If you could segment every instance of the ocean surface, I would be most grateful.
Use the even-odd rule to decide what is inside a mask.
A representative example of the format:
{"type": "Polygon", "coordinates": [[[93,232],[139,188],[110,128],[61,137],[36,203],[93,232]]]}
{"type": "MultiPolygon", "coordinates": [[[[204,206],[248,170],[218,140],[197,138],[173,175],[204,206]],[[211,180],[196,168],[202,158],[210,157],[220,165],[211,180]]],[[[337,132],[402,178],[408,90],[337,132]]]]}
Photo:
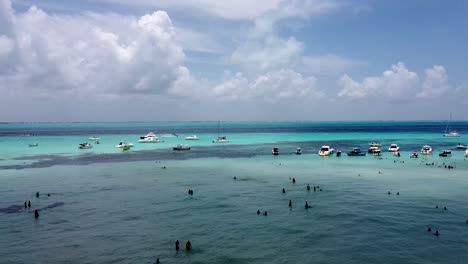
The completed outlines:
{"type": "Polygon", "coordinates": [[[468,263],[468,161],[463,150],[456,150],[457,143],[468,144],[468,122],[451,122],[451,128],[463,135],[458,138],[444,138],[446,122],[220,122],[161,123],[0,123],[0,263],[153,263],[158,257],[162,263],[431,263],[468,263]],[[366,151],[371,141],[380,141],[384,151],[382,156],[349,157],[344,153],[357,146],[366,151]],[[342,156],[321,157],[316,154],[323,144],[343,152],[342,156]],[[157,133],[162,143],[138,143],[138,139],[151,131],[157,133]],[[434,155],[410,158],[412,152],[420,150],[426,143],[434,149],[434,155]],[[393,142],[401,146],[400,158],[385,151],[393,142]],[[130,151],[123,151],[114,146],[121,141],[135,144],[130,151]],[[222,144],[211,143],[217,136],[226,136],[231,142],[222,144]],[[190,151],[172,151],[177,144],[191,145],[190,151]],[[452,157],[439,157],[438,152],[445,149],[452,149],[452,157]],[[93,149],[78,149],[78,143],[91,142],[93,149]],[[199,141],[186,141],[185,136],[197,134],[199,141]],[[279,147],[280,156],[270,155],[273,147],[279,147]],[[185,251],[185,242],[191,240],[193,250],[185,251]],[[100,137],[100,145],[88,139],[92,136],[100,137]],[[297,147],[302,147],[303,155],[294,155],[297,147]],[[181,249],[176,252],[174,242],[181,241],[181,249]],[[23,208],[24,201],[31,201],[31,208],[23,208]],[[40,215],[38,219],[33,218],[37,208],[40,215]],[[306,200],[312,207],[308,209],[304,207],[306,200]],[[187,193],[190,188],[195,192],[192,196],[187,193]],[[437,229],[441,236],[433,235],[437,229]]]}

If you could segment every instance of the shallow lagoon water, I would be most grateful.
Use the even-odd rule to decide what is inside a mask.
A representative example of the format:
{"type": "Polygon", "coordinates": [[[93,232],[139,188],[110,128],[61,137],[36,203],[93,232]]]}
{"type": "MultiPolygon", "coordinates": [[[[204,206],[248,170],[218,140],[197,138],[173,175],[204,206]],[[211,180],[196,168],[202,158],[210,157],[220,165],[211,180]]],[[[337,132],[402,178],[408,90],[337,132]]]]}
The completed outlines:
{"type": "MultiPolygon", "coordinates": [[[[10,214],[0,214],[0,263],[151,263],[158,257],[165,263],[456,263],[465,263],[468,258],[468,225],[464,223],[468,217],[468,161],[464,160],[461,152],[454,152],[454,157],[446,159],[435,156],[410,160],[411,148],[431,140],[442,148],[446,139],[438,140],[436,135],[415,135],[413,140],[402,134],[397,144],[407,147],[399,159],[385,152],[382,160],[372,156],[360,157],[320,157],[315,154],[323,139],[308,135],[290,136],[291,141],[276,133],[269,137],[252,133],[237,136],[264,138],[264,142],[210,146],[201,142],[201,150],[193,149],[207,157],[198,158],[189,153],[173,153],[164,148],[142,152],[159,159],[141,160],[135,149],[136,160],[122,160],[113,157],[122,153],[110,153],[108,160],[79,165],[80,154],[65,154],[77,160],[60,165],[60,160],[44,168],[0,169],[0,208],[21,204],[26,200],[32,200],[32,209],[10,214]],[[189,239],[194,247],[191,252],[173,250],[176,238],[183,244],[189,239]],[[33,218],[33,211],[56,203],[64,205],[42,210],[38,221],[33,218]],[[307,154],[298,156],[291,154],[299,141],[307,154]],[[279,145],[283,155],[275,157],[270,154],[272,145],[279,145]],[[437,238],[425,230],[428,226],[440,231],[441,237],[437,238]],[[306,190],[307,184],[320,186],[323,190],[315,192],[306,190]],[[452,170],[437,167],[445,162],[457,166],[452,170]],[[268,210],[268,216],[257,215],[256,210],[268,210]],[[186,194],[189,187],[195,191],[193,197],[186,194]],[[303,209],[307,200],[314,208],[303,209]],[[437,166],[426,166],[424,162],[435,162],[437,166]],[[297,182],[292,184],[289,177],[295,177],[297,182]],[[41,193],[40,199],[35,197],[36,190],[41,193]],[[293,204],[292,208],[287,207],[290,199],[293,204]],[[187,157],[173,157],[180,154],[187,157]]],[[[367,142],[363,135],[335,135],[322,135],[345,149],[359,142],[367,142]]],[[[383,141],[393,141],[398,135],[382,133],[374,136],[383,141]]],[[[98,160],[106,153],[95,153],[93,157],[98,160]]],[[[29,154],[19,151],[13,157],[20,157],[29,154]]]]}

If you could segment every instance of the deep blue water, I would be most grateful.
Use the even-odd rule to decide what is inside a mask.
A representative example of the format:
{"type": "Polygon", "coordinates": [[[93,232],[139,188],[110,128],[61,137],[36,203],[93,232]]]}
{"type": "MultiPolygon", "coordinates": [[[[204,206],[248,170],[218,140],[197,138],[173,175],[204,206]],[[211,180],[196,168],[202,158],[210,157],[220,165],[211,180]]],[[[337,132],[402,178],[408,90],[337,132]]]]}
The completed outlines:
{"type": "MultiPolygon", "coordinates": [[[[300,133],[315,132],[408,132],[444,133],[447,122],[437,121],[422,121],[418,122],[388,121],[364,122],[299,122],[208,122],[140,123],[6,123],[0,124],[0,136],[12,136],[31,135],[35,136],[48,135],[89,135],[112,134],[138,134],[147,133],[147,131],[158,131],[158,133],[214,133],[221,131],[224,133],[267,133],[290,132],[300,133]]],[[[451,123],[450,128],[461,133],[468,133],[468,122],[461,121],[451,123]]]]}

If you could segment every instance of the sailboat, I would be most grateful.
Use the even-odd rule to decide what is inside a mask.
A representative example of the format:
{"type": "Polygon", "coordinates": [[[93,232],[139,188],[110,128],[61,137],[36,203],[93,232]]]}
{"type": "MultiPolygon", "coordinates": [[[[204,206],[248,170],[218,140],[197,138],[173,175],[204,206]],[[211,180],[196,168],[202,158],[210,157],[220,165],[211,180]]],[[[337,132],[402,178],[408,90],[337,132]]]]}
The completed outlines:
{"type": "Polygon", "coordinates": [[[219,136],[220,132],[220,121],[218,121],[218,138],[212,141],[214,143],[228,143],[229,141],[226,136],[219,136]]]}
{"type": "Polygon", "coordinates": [[[456,131],[451,131],[450,128],[450,124],[452,120],[452,113],[450,113],[450,119],[447,123],[445,132],[444,137],[460,137],[460,134],[456,131]]]}

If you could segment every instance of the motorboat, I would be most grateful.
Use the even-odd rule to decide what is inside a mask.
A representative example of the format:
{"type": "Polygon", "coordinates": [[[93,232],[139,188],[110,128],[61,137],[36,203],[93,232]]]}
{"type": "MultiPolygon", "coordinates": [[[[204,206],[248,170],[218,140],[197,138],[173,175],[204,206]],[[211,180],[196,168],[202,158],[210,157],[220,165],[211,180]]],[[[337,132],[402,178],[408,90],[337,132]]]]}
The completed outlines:
{"type": "Polygon", "coordinates": [[[33,143],[28,145],[30,146],[28,147],[37,147],[40,145],[37,143],[33,143]]]}
{"type": "Polygon", "coordinates": [[[369,151],[367,152],[372,154],[378,152],[380,153],[381,151],[380,147],[376,146],[370,146],[368,150],[369,151]]]}
{"type": "Polygon", "coordinates": [[[79,145],[79,149],[88,149],[92,148],[92,145],[88,143],[80,143],[79,145]]]}
{"type": "Polygon", "coordinates": [[[342,153],[340,150],[336,152],[336,157],[340,157],[342,153]]]}
{"type": "Polygon", "coordinates": [[[410,157],[411,158],[418,158],[418,152],[416,151],[414,151],[410,157]]]}
{"type": "Polygon", "coordinates": [[[302,153],[302,149],[301,148],[297,148],[295,153],[297,154],[295,155],[301,155],[302,153]]]}
{"type": "Polygon", "coordinates": [[[175,147],[173,147],[173,150],[179,151],[184,150],[190,150],[190,147],[186,145],[180,144],[179,144],[175,147]]]}
{"type": "Polygon", "coordinates": [[[140,143],[159,143],[160,141],[158,137],[152,132],[151,132],[144,136],[140,137],[139,142],[140,143]]]}
{"type": "Polygon", "coordinates": [[[272,150],[272,154],[275,155],[279,155],[279,148],[274,147],[272,150]]]}
{"type": "Polygon", "coordinates": [[[424,155],[431,155],[433,150],[432,150],[431,146],[427,145],[424,145],[421,150],[421,154],[424,155]]]}
{"type": "Polygon", "coordinates": [[[130,148],[134,146],[132,143],[130,143],[128,144],[122,141],[123,142],[118,142],[120,143],[115,146],[117,148],[122,148],[126,147],[130,148]]]}
{"type": "Polygon", "coordinates": [[[334,150],[334,149],[324,145],[325,146],[322,146],[318,154],[321,156],[328,156],[332,154],[333,154],[334,150]]]}
{"type": "Polygon", "coordinates": [[[463,149],[461,150],[466,149],[468,148],[468,146],[466,145],[464,145],[460,143],[458,144],[457,144],[456,148],[459,149],[463,149]]]}
{"type": "Polygon", "coordinates": [[[201,139],[196,136],[198,135],[193,135],[185,137],[185,140],[197,140],[201,139]]]}
{"type": "Polygon", "coordinates": [[[468,147],[465,151],[465,157],[468,157],[468,147]]]}
{"type": "Polygon", "coordinates": [[[364,156],[367,154],[363,152],[358,148],[353,148],[353,150],[349,152],[347,152],[347,155],[350,156],[364,156]]]}
{"type": "Polygon", "coordinates": [[[391,145],[388,150],[390,152],[399,152],[399,148],[397,144],[391,144],[391,145]]]}
{"type": "Polygon", "coordinates": [[[93,136],[88,139],[91,141],[97,141],[101,139],[98,137],[93,136]]]}
{"type": "Polygon", "coordinates": [[[225,136],[221,136],[216,139],[211,142],[215,143],[228,143],[229,141],[225,136]]]}
{"type": "Polygon", "coordinates": [[[381,147],[381,143],[377,142],[372,142],[368,144],[370,145],[368,146],[373,147],[379,147],[380,148],[381,147]]]}
{"type": "Polygon", "coordinates": [[[450,157],[451,155],[451,150],[444,150],[440,152],[439,155],[441,157],[450,157]]]}

